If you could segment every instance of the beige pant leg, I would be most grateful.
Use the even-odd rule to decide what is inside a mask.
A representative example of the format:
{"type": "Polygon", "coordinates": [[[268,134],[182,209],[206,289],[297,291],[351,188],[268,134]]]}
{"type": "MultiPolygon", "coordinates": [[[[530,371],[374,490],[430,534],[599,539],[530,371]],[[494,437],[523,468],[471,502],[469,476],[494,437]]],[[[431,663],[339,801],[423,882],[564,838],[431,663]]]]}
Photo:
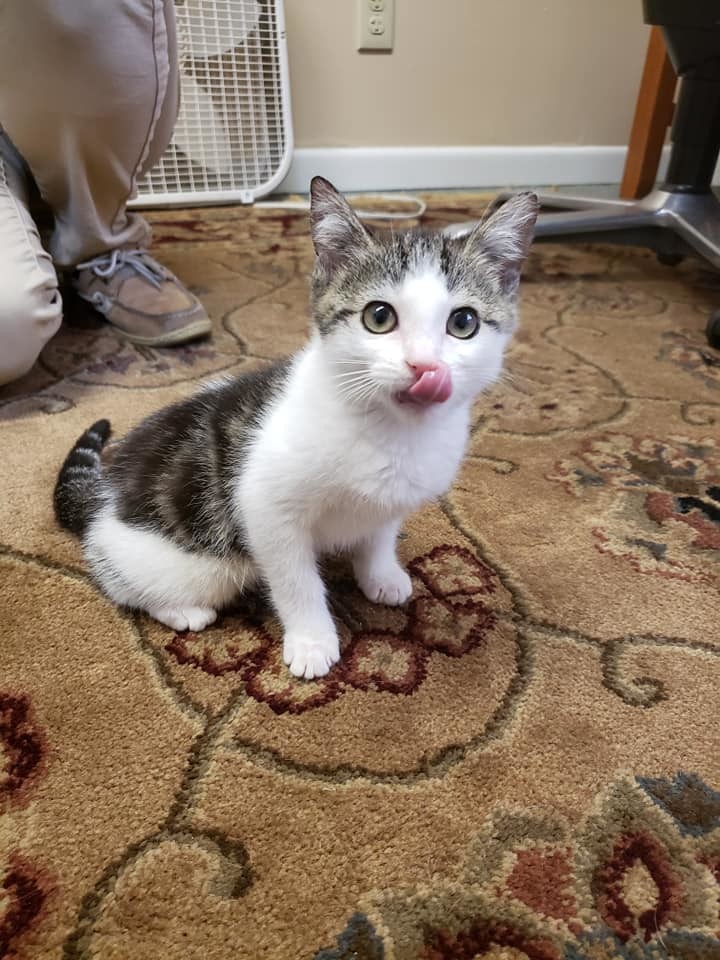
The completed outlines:
{"type": "Polygon", "coordinates": [[[61,323],[62,305],[55,272],[50,256],[43,248],[37,228],[29,212],[28,174],[20,158],[0,132],[0,384],[8,383],[29,371],[46,342],[57,330],[61,323]]]}
{"type": "Polygon", "coordinates": [[[148,244],[151,231],[140,215],[128,212],[125,205],[134,192],[137,178],[158,160],[170,140],[178,108],[179,88],[173,0],[25,0],[0,4],[0,123],[28,164],[43,197],[54,213],[56,226],[50,240],[50,251],[57,266],[66,267],[116,247],[148,244]]]}

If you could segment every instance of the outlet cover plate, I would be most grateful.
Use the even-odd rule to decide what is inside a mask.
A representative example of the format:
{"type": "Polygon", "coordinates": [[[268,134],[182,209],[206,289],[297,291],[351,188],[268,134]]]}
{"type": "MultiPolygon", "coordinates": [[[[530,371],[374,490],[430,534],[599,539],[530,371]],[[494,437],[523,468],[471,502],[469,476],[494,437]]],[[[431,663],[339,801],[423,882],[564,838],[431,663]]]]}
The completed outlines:
{"type": "Polygon", "coordinates": [[[357,50],[362,51],[389,51],[393,49],[394,41],[394,14],[395,0],[356,0],[358,7],[358,43],[357,50]]]}

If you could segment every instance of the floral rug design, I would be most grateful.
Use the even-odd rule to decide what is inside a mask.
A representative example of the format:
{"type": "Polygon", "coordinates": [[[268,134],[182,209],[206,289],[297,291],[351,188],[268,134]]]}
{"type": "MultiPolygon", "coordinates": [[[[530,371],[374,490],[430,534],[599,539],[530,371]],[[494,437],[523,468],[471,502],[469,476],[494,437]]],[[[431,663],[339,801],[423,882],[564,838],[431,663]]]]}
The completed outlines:
{"type": "MultiPolygon", "coordinates": [[[[50,501],[58,467],[74,439],[98,417],[109,417],[117,439],[158,406],[187,395],[204,378],[248,369],[298,348],[307,334],[307,279],[313,255],[305,216],[286,211],[242,207],[153,213],[155,253],[202,297],[213,320],[212,338],[177,350],[132,347],[69,299],[66,323],[29,375],[0,394],[0,959],[37,960],[720,960],[720,357],[704,343],[705,315],[717,306],[718,281],[691,260],[669,270],[646,251],[602,246],[536,244],[522,282],[521,321],[501,382],[477,403],[465,462],[449,495],[408,520],[398,548],[415,590],[403,608],[376,607],[361,597],[344,558],[329,558],[324,569],[344,656],[326,679],[294,681],[281,662],[278,625],[260,595],[246,597],[202,634],[178,633],[106,602],[88,577],[77,542],[55,526],[50,501]]],[[[480,214],[488,198],[458,192],[427,195],[429,228],[480,214]]]]}
{"type": "Polygon", "coordinates": [[[680,773],[672,780],[623,778],[598,797],[589,817],[574,830],[561,821],[518,810],[496,810],[471,844],[461,876],[419,889],[389,890],[368,895],[337,940],[337,946],[317,952],[314,960],[383,960],[387,957],[441,960],[504,956],[534,960],[605,960],[666,957],[679,959],[718,956],[718,902],[720,887],[720,796],[697,776],[680,773]]]}
{"type": "Polygon", "coordinates": [[[550,478],[561,482],[567,491],[577,496],[608,489],[621,492],[609,510],[607,524],[598,526],[593,532],[599,549],[627,558],[638,571],[685,579],[711,579],[720,584],[720,441],[712,436],[694,440],[687,437],[635,437],[618,434],[605,434],[587,440],[577,452],[577,461],[561,461],[550,478]]]}

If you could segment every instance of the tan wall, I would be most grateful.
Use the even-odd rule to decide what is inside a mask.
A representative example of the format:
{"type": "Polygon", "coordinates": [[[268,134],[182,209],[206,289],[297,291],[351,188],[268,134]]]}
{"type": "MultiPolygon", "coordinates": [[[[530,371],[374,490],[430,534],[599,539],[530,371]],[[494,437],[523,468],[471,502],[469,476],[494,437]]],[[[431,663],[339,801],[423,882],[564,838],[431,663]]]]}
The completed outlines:
{"type": "Polygon", "coordinates": [[[356,49],[357,0],[285,0],[289,47],[296,145],[301,147],[417,145],[613,145],[626,143],[648,34],[642,20],[640,0],[396,0],[395,47],[391,54],[358,53],[356,49]]]}

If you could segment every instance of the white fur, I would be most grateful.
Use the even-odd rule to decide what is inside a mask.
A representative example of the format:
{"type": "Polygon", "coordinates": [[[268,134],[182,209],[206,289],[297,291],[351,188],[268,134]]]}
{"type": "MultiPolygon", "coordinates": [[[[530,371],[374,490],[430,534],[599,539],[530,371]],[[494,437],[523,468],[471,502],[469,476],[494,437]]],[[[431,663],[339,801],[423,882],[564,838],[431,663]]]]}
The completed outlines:
{"type": "Polygon", "coordinates": [[[162,535],[125,523],[118,518],[113,501],[109,499],[90,524],[85,536],[85,554],[92,570],[107,595],[118,604],[146,610],[150,615],[174,629],[202,629],[215,620],[217,610],[227,605],[256,579],[256,571],[250,562],[238,558],[231,563],[217,558],[184,551],[162,535]]]}
{"type": "MultiPolygon", "coordinates": [[[[350,551],[359,585],[372,601],[399,605],[409,598],[412,584],[395,556],[396,535],[408,514],[449,489],[465,451],[472,401],[500,372],[507,335],[485,327],[470,341],[454,339],[445,332],[450,310],[474,304],[452,298],[440,273],[428,263],[396,288],[378,287],[376,299],[390,301],[399,316],[399,327],[389,334],[373,335],[365,330],[358,315],[321,338],[318,334],[294,360],[286,387],[268,410],[237,481],[236,516],[248,538],[252,559],[267,583],[284,629],[284,658],[293,674],[310,678],[324,675],[339,658],[338,638],[317,567],[317,557],[331,551],[350,551]],[[398,402],[396,396],[415,380],[408,364],[441,361],[449,364],[455,389],[446,403],[422,408],[398,402]]],[[[120,523],[110,500],[88,530],[86,545],[88,559],[106,592],[119,603],[141,608],[176,629],[199,629],[238,593],[255,568],[241,562],[230,563],[181,550],[162,536],[120,523]]]]}
{"type": "Polygon", "coordinates": [[[405,279],[399,289],[378,288],[377,299],[392,303],[400,319],[398,328],[390,334],[370,335],[358,321],[342,325],[322,340],[317,336],[297,359],[286,390],[268,414],[257,436],[238,486],[238,518],[248,532],[252,553],[268,584],[285,632],[284,659],[294,674],[309,677],[323,675],[339,657],[337,634],[327,607],[324,586],[315,566],[318,554],[342,549],[352,552],[359,585],[373,602],[404,603],[411,594],[410,581],[395,557],[395,537],[405,517],[426,502],[446,492],[454,478],[466,447],[471,404],[476,395],[499,375],[506,335],[485,328],[467,342],[447,336],[445,326],[452,308],[473,304],[454,302],[441,275],[428,265],[405,279]],[[424,408],[398,403],[395,396],[414,381],[408,364],[443,360],[451,366],[454,394],[445,404],[424,408]]]}

